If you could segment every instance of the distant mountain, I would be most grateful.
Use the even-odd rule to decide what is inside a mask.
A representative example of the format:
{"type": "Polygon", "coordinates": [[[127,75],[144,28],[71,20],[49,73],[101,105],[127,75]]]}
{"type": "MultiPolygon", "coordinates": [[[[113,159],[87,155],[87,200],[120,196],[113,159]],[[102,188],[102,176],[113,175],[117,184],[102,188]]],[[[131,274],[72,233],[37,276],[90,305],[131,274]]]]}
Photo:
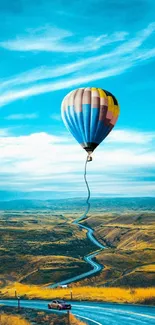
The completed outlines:
{"type": "MultiPolygon", "coordinates": [[[[74,198],[70,199],[63,199],[47,200],[17,199],[5,201],[0,201],[0,210],[19,210],[40,209],[61,210],[65,211],[66,210],[84,210],[85,206],[85,200],[81,198],[74,198]]],[[[101,209],[106,211],[117,210],[131,210],[129,209],[138,210],[155,210],[155,198],[147,197],[141,198],[91,198],[91,209],[100,211],[101,209]]]]}

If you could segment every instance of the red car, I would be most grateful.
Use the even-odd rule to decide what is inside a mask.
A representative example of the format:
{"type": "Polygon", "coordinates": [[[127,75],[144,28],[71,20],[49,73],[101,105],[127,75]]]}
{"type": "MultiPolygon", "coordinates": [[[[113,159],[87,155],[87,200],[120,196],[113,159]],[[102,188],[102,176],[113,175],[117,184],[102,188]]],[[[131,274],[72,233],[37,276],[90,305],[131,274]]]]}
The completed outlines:
{"type": "Polygon", "coordinates": [[[51,304],[50,302],[48,305],[48,309],[52,309],[65,310],[70,310],[71,308],[71,304],[69,304],[62,300],[53,300],[51,304]]]}

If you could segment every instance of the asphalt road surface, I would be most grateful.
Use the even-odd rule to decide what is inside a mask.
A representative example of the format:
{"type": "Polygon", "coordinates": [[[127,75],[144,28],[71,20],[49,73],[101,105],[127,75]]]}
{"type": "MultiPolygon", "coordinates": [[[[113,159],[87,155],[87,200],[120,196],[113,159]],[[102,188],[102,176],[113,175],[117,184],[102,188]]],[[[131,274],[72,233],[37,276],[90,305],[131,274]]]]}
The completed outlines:
{"type": "MultiPolygon", "coordinates": [[[[106,303],[84,302],[71,302],[72,306],[72,313],[81,320],[85,321],[86,324],[93,325],[155,325],[155,307],[144,306],[132,305],[125,305],[106,303]]],[[[39,310],[48,310],[47,305],[49,301],[37,300],[30,301],[26,300],[21,300],[21,307],[38,309],[39,310]]],[[[17,301],[13,300],[0,300],[0,305],[13,306],[17,306],[17,301]]],[[[49,310],[49,312],[55,312],[61,314],[67,311],[61,311],[49,310]]]]}
{"type": "Polygon", "coordinates": [[[105,249],[105,246],[104,246],[100,243],[98,241],[94,236],[94,230],[79,223],[86,215],[86,212],[83,216],[73,222],[79,227],[79,228],[87,230],[87,236],[92,243],[97,246],[97,251],[84,257],[84,259],[87,263],[91,265],[92,269],[89,271],[73,277],[69,279],[67,279],[49,286],[49,287],[54,288],[58,287],[58,286],[70,284],[70,283],[75,282],[88,277],[89,276],[93,275],[98,272],[105,267],[93,260],[96,255],[98,255],[101,250],[105,249]]]}

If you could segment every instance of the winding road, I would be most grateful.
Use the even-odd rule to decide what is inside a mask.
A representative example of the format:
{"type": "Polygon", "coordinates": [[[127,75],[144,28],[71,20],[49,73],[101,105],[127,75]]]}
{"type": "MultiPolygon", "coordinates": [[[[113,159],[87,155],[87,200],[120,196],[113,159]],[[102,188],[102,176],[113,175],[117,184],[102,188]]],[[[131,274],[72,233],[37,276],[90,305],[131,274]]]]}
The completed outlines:
{"type": "Polygon", "coordinates": [[[66,285],[80,280],[88,277],[89,276],[93,275],[98,272],[102,270],[100,269],[103,269],[103,265],[101,265],[93,260],[95,257],[95,256],[99,254],[101,250],[105,249],[105,245],[104,247],[101,243],[100,244],[94,236],[94,230],[79,223],[81,221],[87,216],[87,210],[84,215],[74,221],[73,224],[77,225],[79,228],[87,230],[87,237],[93,244],[97,246],[97,251],[93,252],[93,253],[88,255],[84,257],[84,259],[87,263],[91,265],[92,269],[89,271],[73,277],[69,279],[65,280],[62,281],[48,286],[51,288],[55,288],[62,285],[66,285]]]}
{"type": "MultiPolygon", "coordinates": [[[[155,307],[142,306],[130,305],[122,305],[107,303],[83,302],[71,302],[72,306],[72,312],[75,316],[81,320],[85,321],[86,324],[93,325],[151,325],[155,325],[155,307]]],[[[32,300],[34,301],[26,300],[21,300],[21,307],[30,308],[41,310],[46,310],[47,312],[47,307],[48,301],[38,300],[32,300]]],[[[0,305],[13,306],[17,306],[17,301],[13,300],[0,300],[0,305]]],[[[65,313],[65,311],[55,311],[49,310],[49,312],[60,313],[65,313]]]]}
{"type": "Polygon", "coordinates": [[[88,277],[89,276],[93,275],[98,272],[102,270],[104,266],[100,264],[93,260],[100,252],[101,250],[105,249],[105,245],[104,247],[94,236],[94,230],[81,224],[80,221],[81,221],[86,218],[88,213],[90,209],[90,190],[89,185],[87,179],[87,163],[93,159],[89,160],[89,153],[88,155],[85,162],[84,175],[84,180],[87,188],[88,194],[88,196],[86,202],[86,209],[83,215],[81,216],[72,223],[76,225],[80,228],[83,229],[85,229],[87,232],[87,237],[93,244],[97,246],[97,250],[94,252],[84,257],[84,259],[90,266],[91,264],[92,269],[89,271],[73,277],[48,286],[48,287],[53,288],[55,288],[62,285],[66,285],[80,280],[88,277]]]}
{"type": "MultiPolygon", "coordinates": [[[[86,302],[79,302],[71,301],[72,307],[72,313],[78,318],[82,321],[89,325],[151,325],[155,325],[155,307],[133,305],[117,304],[108,303],[86,302]]],[[[92,266],[92,270],[89,271],[82,274],[60,282],[54,285],[53,284],[53,288],[59,285],[67,284],[76,281],[94,274],[95,273],[100,271],[103,266],[92,260],[105,247],[100,244],[95,238],[93,234],[93,230],[79,223],[83,217],[73,222],[83,229],[87,230],[87,235],[90,240],[98,247],[98,250],[92,254],[85,256],[85,260],[92,266]]],[[[37,309],[38,310],[43,310],[56,313],[66,313],[66,311],[48,310],[47,305],[49,301],[39,300],[21,300],[21,307],[37,309]]],[[[0,300],[0,305],[13,306],[17,306],[17,300],[0,300]]]]}
{"type": "MultiPolygon", "coordinates": [[[[72,307],[72,313],[78,318],[82,321],[89,325],[151,325],[155,325],[155,307],[135,305],[116,304],[108,303],[86,302],[79,302],[71,301],[72,307]]],[[[104,267],[93,260],[96,255],[105,248],[102,244],[98,242],[94,235],[94,231],[90,228],[85,226],[80,223],[86,216],[89,210],[88,208],[83,216],[73,222],[75,224],[82,229],[87,230],[87,236],[90,240],[93,243],[97,246],[97,250],[91,254],[84,257],[84,260],[92,266],[92,270],[66,280],[60,282],[50,286],[53,288],[58,286],[68,284],[80,280],[96,273],[100,271],[104,267]]],[[[47,306],[49,301],[39,300],[21,300],[21,307],[37,309],[38,310],[43,310],[56,313],[66,313],[66,311],[48,310],[47,306]]],[[[13,307],[17,306],[17,300],[0,300],[0,305],[12,306],[13,307]]]]}

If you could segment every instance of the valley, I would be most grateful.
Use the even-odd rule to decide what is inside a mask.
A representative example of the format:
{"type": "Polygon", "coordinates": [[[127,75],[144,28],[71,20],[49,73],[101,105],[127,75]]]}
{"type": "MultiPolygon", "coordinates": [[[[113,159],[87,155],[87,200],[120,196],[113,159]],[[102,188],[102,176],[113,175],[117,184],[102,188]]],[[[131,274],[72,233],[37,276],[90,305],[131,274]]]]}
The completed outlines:
{"type": "MultiPolygon", "coordinates": [[[[91,266],[84,260],[84,256],[94,252],[98,248],[87,237],[87,230],[81,229],[73,223],[82,213],[84,209],[83,201],[74,200],[65,201],[37,201],[33,202],[25,200],[19,201],[0,202],[1,209],[0,214],[0,286],[3,287],[18,281],[22,284],[35,285],[50,285],[73,277],[85,272],[91,271],[91,266]]],[[[101,271],[92,276],[69,285],[72,286],[85,286],[89,285],[93,286],[138,287],[152,287],[155,279],[155,241],[154,237],[155,229],[155,204],[154,199],[148,198],[142,199],[99,199],[93,199],[91,209],[86,219],[80,223],[94,229],[94,235],[99,242],[106,247],[94,258],[99,264],[104,266],[101,271]]]]}

